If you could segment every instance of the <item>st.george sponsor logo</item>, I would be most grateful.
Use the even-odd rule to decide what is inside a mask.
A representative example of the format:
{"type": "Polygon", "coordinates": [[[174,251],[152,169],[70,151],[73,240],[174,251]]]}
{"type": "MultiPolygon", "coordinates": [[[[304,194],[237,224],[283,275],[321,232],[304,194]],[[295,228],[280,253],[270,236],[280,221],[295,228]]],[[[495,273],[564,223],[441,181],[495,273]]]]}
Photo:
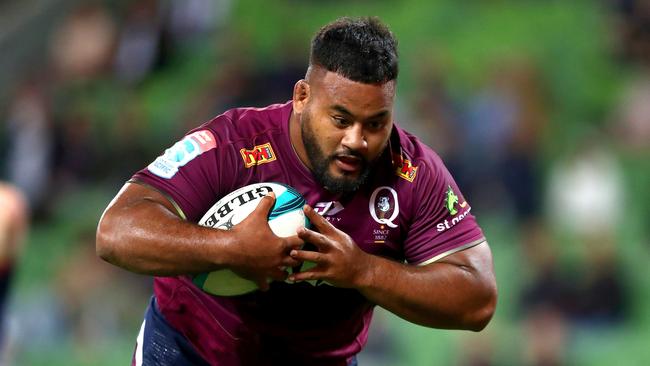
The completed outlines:
{"type": "Polygon", "coordinates": [[[252,149],[246,149],[242,148],[240,151],[242,157],[246,168],[262,164],[271,162],[276,160],[276,156],[272,148],[270,143],[266,143],[261,145],[257,145],[252,149]]]}
{"type": "Polygon", "coordinates": [[[216,141],[212,133],[206,129],[189,134],[166,150],[164,154],[160,156],[147,167],[149,171],[158,176],[166,179],[170,179],[178,172],[179,168],[183,166],[201,154],[216,147],[216,141]]]}
{"type": "Polygon", "coordinates": [[[456,216],[450,221],[446,218],[443,223],[438,223],[436,227],[438,232],[441,232],[446,230],[454,226],[462,220],[470,213],[472,207],[468,207],[467,210],[456,216]]]}
{"type": "Polygon", "coordinates": [[[450,185],[445,194],[445,198],[444,203],[445,207],[451,216],[455,216],[450,220],[446,219],[442,222],[437,224],[436,227],[437,231],[440,232],[447,230],[454,226],[466,217],[470,213],[471,209],[468,205],[466,201],[459,203],[459,198],[454,192],[450,185]],[[459,214],[456,206],[463,208],[467,207],[466,210],[459,214]]]}

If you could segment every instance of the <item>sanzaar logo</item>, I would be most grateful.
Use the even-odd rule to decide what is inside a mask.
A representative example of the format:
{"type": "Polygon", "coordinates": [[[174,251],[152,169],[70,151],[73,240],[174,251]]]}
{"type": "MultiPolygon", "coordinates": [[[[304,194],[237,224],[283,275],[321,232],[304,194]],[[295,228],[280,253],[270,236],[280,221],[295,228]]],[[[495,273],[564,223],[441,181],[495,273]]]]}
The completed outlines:
{"type": "Polygon", "coordinates": [[[459,203],[459,198],[454,192],[450,185],[445,194],[446,196],[444,201],[445,207],[448,211],[450,215],[454,216],[451,220],[445,219],[444,222],[438,223],[436,226],[437,231],[440,232],[444,231],[454,226],[463,219],[470,213],[471,209],[468,205],[466,201],[459,203]],[[458,210],[456,206],[462,208],[469,207],[463,212],[458,215],[458,210]]]}

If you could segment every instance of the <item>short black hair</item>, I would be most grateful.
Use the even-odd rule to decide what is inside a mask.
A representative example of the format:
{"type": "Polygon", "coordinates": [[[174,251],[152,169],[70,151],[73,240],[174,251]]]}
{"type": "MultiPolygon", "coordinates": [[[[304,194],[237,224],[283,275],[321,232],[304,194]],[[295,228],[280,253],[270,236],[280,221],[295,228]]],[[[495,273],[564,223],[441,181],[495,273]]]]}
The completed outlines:
{"type": "Polygon", "coordinates": [[[343,17],[322,27],[312,40],[310,59],[310,65],[320,66],[329,71],[337,73],[353,81],[365,83],[383,83],[396,79],[398,74],[398,64],[397,41],[390,30],[377,17],[369,17],[355,18],[343,17]]]}

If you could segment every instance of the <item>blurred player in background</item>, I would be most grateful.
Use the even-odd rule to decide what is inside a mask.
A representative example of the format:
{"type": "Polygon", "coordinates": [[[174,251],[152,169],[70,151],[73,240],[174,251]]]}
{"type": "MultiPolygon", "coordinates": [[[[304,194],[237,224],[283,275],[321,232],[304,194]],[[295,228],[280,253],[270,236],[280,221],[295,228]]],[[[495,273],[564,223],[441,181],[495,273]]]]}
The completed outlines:
{"type": "MultiPolygon", "coordinates": [[[[4,347],[4,331],[6,326],[4,315],[17,256],[25,239],[28,223],[28,210],[26,200],[22,193],[15,187],[6,183],[0,182],[0,354],[2,354],[4,347]]],[[[0,363],[2,363],[2,358],[0,358],[0,363]]]]}
{"type": "Polygon", "coordinates": [[[439,157],[416,137],[401,129],[392,119],[398,70],[397,43],[390,31],[376,18],[342,18],[321,28],[312,41],[310,62],[304,79],[296,82],[291,101],[262,108],[233,108],[192,131],[144,169],[134,175],[106,209],[97,230],[97,253],[104,259],[127,270],[156,276],[153,296],[137,341],[133,364],[218,365],[356,365],[356,355],[365,344],[374,305],[378,305],[411,322],[434,328],[482,330],[491,319],[496,303],[496,287],[490,249],[466,201],[439,157]],[[296,237],[280,238],[271,233],[266,219],[275,197],[265,196],[254,212],[228,232],[198,226],[196,222],[217,200],[237,188],[254,183],[271,181],[288,184],[304,195],[309,205],[303,208],[314,228],[298,230],[296,237]],[[256,282],[261,290],[240,296],[222,297],[209,295],[192,284],[192,275],[225,268],[256,282]],[[316,262],[316,267],[289,275],[285,269],[301,265],[305,261],[316,262]],[[317,250],[302,250],[306,242],[317,250]]]}

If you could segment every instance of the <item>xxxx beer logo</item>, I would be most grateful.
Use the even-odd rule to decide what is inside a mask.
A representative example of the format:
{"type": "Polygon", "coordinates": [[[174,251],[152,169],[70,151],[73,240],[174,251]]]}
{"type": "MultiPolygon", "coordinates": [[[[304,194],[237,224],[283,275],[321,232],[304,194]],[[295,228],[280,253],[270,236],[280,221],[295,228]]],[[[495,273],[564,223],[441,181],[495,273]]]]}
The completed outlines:
{"type": "Polygon", "coordinates": [[[418,167],[417,166],[413,166],[410,160],[402,158],[402,162],[400,166],[396,170],[396,174],[400,177],[410,182],[413,182],[416,176],[418,167]]]}
{"type": "Polygon", "coordinates": [[[276,156],[269,142],[264,144],[255,146],[252,150],[242,148],[240,151],[242,157],[246,168],[262,164],[271,162],[276,160],[276,156]]]}

